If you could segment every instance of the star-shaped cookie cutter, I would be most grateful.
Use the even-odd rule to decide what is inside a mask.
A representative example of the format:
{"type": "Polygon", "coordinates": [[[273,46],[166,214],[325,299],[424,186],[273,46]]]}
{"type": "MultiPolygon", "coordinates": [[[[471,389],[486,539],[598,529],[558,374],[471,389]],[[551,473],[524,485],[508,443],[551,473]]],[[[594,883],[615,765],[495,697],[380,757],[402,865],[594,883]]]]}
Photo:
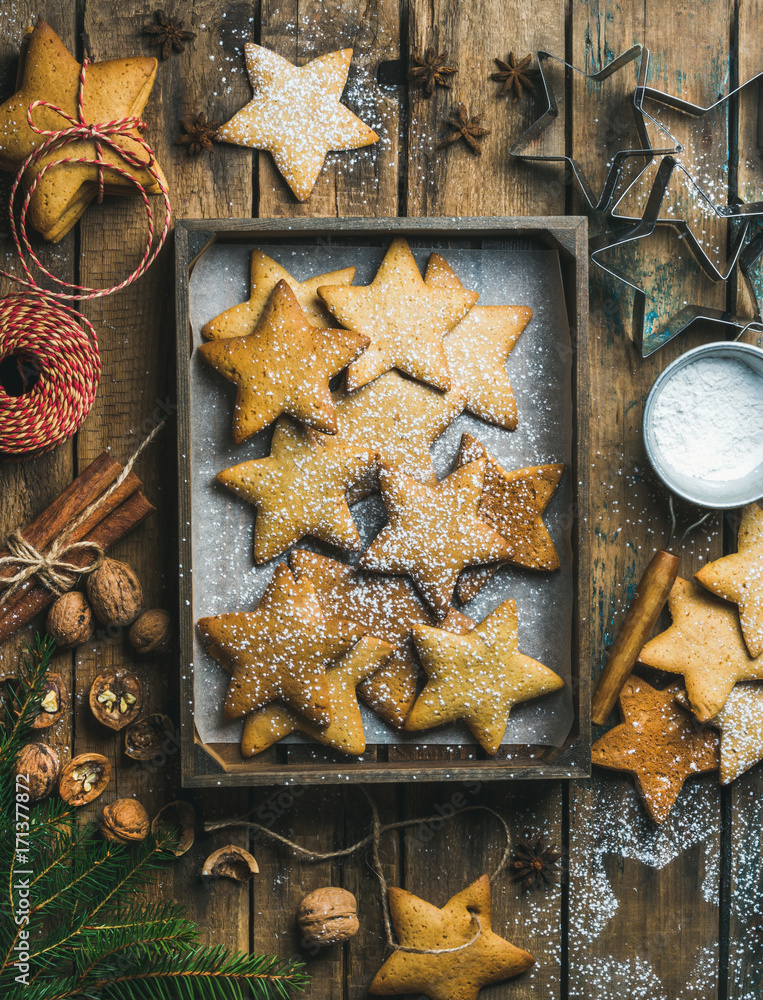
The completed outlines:
{"type": "Polygon", "coordinates": [[[699,320],[737,329],[736,340],[752,327],[763,329],[763,319],[761,315],[761,302],[763,298],[763,279],[758,286],[753,269],[763,255],[763,232],[758,233],[738,254],[738,265],[755,303],[756,315],[751,319],[740,317],[728,311],[690,304],[668,319],[667,323],[658,331],[645,331],[646,293],[635,281],[610,267],[601,259],[601,255],[618,246],[647,237],[653,233],[657,225],[663,198],[676,163],[672,156],[665,156],[661,162],[649,196],[643,217],[633,225],[619,228],[592,238],[588,243],[591,260],[613,277],[635,290],[633,312],[633,339],[639,348],[643,357],[648,357],[699,320]]]}
{"type": "Polygon", "coordinates": [[[641,95],[645,92],[645,82],[648,70],[649,50],[641,44],[636,44],[613,60],[598,72],[590,74],[545,50],[540,50],[536,53],[547,107],[541,115],[510,147],[510,153],[518,158],[541,161],[567,162],[590,208],[596,210],[607,209],[626,161],[639,156],[644,158],[643,166],[636,176],[635,181],[655,156],[678,151],[672,136],[667,137],[672,141],[669,147],[656,149],[651,146],[644,118],[649,118],[660,132],[667,135],[665,129],[654,119],[643,111],[641,95]],[[561,154],[533,154],[525,151],[559,115],[559,108],[554,91],[545,69],[545,64],[549,61],[555,62],[595,83],[601,83],[635,60],[638,60],[637,82],[631,102],[640,148],[620,150],[615,154],[600,194],[596,195],[582,166],[575,157],[561,154]]]}

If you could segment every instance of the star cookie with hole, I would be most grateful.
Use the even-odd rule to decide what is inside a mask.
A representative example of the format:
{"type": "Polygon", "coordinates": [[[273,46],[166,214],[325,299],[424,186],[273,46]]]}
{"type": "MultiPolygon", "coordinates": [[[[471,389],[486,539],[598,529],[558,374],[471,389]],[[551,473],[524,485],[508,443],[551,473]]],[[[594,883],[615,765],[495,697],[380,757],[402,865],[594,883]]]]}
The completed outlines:
{"type": "Polygon", "coordinates": [[[302,282],[298,281],[283,267],[260,250],[253,250],[250,259],[250,297],[247,301],[232,307],[208,322],[202,329],[202,335],[208,339],[218,339],[247,335],[253,332],[264,310],[269,298],[279,281],[285,281],[293,292],[307,320],[311,325],[323,328],[331,328],[332,320],[317,292],[317,288],[322,285],[348,285],[352,283],[356,269],[352,267],[317,275],[302,282]]]}
{"type": "Polygon", "coordinates": [[[447,614],[459,573],[468,566],[497,561],[508,556],[509,548],[504,539],[479,515],[478,508],[482,491],[485,461],[479,460],[456,470],[434,487],[421,483],[395,468],[382,466],[379,473],[380,488],[388,516],[388,522],[361,557],[359,567],[377,572],[409,575],[440,619],[447,614]]]}
{"type": "Polygon", "coordinates": [[[238,612],[203,618],[198,621],[199,631],[207,643],[210,654],[232,673],[226,697],[224,713],[227,720],[243,717],[277,699],[318,725],[325,726],[331,722],[329,694],[325,671],[362,638],[365,629],[341,618],[331,618],[324,615],[314,591],[304,582],[297,584],[287,566],[280,563],[255,612],[238,612]]]}
{"type": "Polygon", "coordinates": [[[284,414],[318,430],[333,434],[337,429],[336,416],[328,382],[362,351],[368,340],[362,335],[339,329],[322,330],[309,324],[292,290],[282,279],[277,284],[253,332],[246,336],[220,339],[201,344],[198,349],[205,361],[237,386],[232,435],[235,443],[240,444],[284,414]]]}
{"type": "MultiPolygon", "coordinates": [[[[502,469],[477,439],[466,432],[462,437],[456,463],[457,467],[479,459],[484,459],[486,463],[482,497],[480,503],[480,514],[505,539],[511,550],[511,555],[507,561],[515,565],[539,571],[557,571],[561,564],[554,543],[543,521],[542,516],[565,470],[565,464],[558,463],[519,469],[508,472],[502,469]]],[[[456,592],[459,599],[463,604],[474,598],[497,570],[496,564],[464,570],[459,579],[456,592]]]]}
{"type": "Polygon", "coordinates": [[[666,819],[688,776],[717,771],[719,764],[719,743],[717,733],[702,727],[675,701],[683,689],[676,682],[660,692],[636,675],[630,675],[618,699],[622,722],[604,735],[592,746],[592,761],[599,766],[632,774],[649,815],[658,825],[666,819]]]}
{"type": "MultiPolygon", "coordinates": [[[[415,698],[420,668],[414,652],[411,634],[413,627],[437,624],[436,620],[408,579],[359,572],[350,566],[307,550],[297,549],[290,554],[289,564],[297,580],[308,580],[314,588],[324,612],[331,616],[344,616],[366,628],[369,634],[384,640],[394,648],[392,654],[371,676],[361,682],[358,689],[362,698],[385,722],[396,728],[403,728],[415,698]]],[[[465,633],[474,627],[475,622],[452,607],[439,627],[458,633],[465,633]]]]}
{"type": "Polygon", "coordinates": [[[288,418],[281,418],[276,425],[272,440],[270,455],[266,458],[248,461],[218,473],[217,480],[257,507],[254,537],[254,559],[257,564],[265,563],[285,551],[306,534],[346,550],[357,551],[361,548],[361,539],[350,512],[346,497],[347,489],[376,467],[376,454],[369,449],[352,448],[335,437],[306,430],[288,418]]]}
{"type": "Polygon", "coordinates": [[[390,911],[396,937],[403,949],[394,951],[377,973],[369,989],[372,995],[422,994],[432,1000],[476,1000],[483,987],[520,975],[535,964],[535,959],[527,952],[513,945],[493,931],[490,879],[484,875],[439,908],[403,889],[390,886],[388,893],[390,911]]]}
{"type": "Polygon", "coordinates": [[[358,389],[393,368],[443,390],[451,388],[451,378],[443,342],[443,336],[462,319],[478,299],[478,293],[459,287],[440,287],[424,283],[408,243],[399,237],[391,243],[372,283],[367,286],[321,286],[318,291],[332,315],[344,326],[368,336],[370,344],[363,356],[349,366],[347,377],[347,391],[358,389]]]}
{"type": "MultiPolygon", "coordinates": [[[[532,316],[532,309],[526,306],[489,305],[472,307],[466,315],[442,340],[452,380],[455,385],[462,385],[468,393],[465,409],[484,420],[513,431],[518,423],[517,405],[506,369],[507,359],[532,316]]],[[[443,257],[432,253],[425,272],[425,283],[431,286],[445,288],[464,288],[460,281],[443,257]]]]}
{"type": "Polygon", "coordinates": [[[252,100],[218,131],[218,139],[234,144],[269,151],[278,169],[298,200],[303,201],[308,198],[318,178],[328,152],[354,149],[378,142],[379,136],[339,101],[347,80],[353,49],[338,50],[316,58],[299,68],[267,48],[251,43],[245,43],[246,67],[253,93],[252,100]]]}
{"type": "Polygon", "coordinates": [[[434,627],[418,627],[413,629],[413,639],[427,678],[427,683],[419,695],[406,722],[406,731],[423,731],[449,722],[464,720],[486,753],[493,755],[498,751],[506,731],[510,712],[515,705],[564,688],[564,680],[549,668],[519,651],[517,607],[513,600],[506,600],[470,632],[464,635],[455,635],[434,627]]]}
{"type": "MultiPolygon", "coordinates": [[[[54,31],[42,18],[28,36],[20,62],[20,89],[0,106],[0,168],[15,173],[28,156],[47,139],[46,135],[37,135],[28,124],[27,113],[33,101],[47,101],[78,119],[78,96],[81,67],[54,31]]],[[[146,104],[155,80],[158,62],[154,57],[136,57],[89,63],[86,70],[83,97],[83,116],[86,123],[96,124],[140,116],[146,104]]],[[[69,232],[98,192],[97,167],[86,163],[68,163],[48,170],[40,180],[31,197],[28,214],[29,222],[47,240],[56,242],[69,232]]],[[[29,170],[34,174],[23,178],[27,187],[45,166],[67,159],[97,157],[94,141],[72,141],[44,156],[29,170]]],[[[159,183],[148,171],[131,165],[104,145],[100,155],[108,163],[125,171],[152,194],[160,193],[159,183]]],[[[71,124],[50,108],[39,106],[31,112],[36,128],[60,132],[71,124]]],[[[104,188],[107,193],[136,195],[140,190],[126,176],[107,168],[104,173],[104,188]]],[[[114,136],[114,142],[145,163],[147,153],[130,136],[139,137],[137,129],[131,129],[126,136],[114,136]]],[[[166,184],[158,165],[153,165],[166,184]]]]}
{"type": "MultiPolygon", "coordinates": [[[[433,485],[437,482],[430,449],[436,439],[463,410],[465,395],[460,387],[444,393],[391,371],[381,376],[368,385],[352,393],[339,392],[334,394],[337,422],[337,437],[346,444],[355,447],[369,447],[377,453],[380,462],[395,467],[421,482],[433,485]]],[[[375,471],[350,489],[349,502],[357,501],[379,487],[375,471]]]]}
{"type": "Polygon", "coordinates": [[[756,657],[763,653],[763,510],[756,503],[743,508],[738,534],[738,551],[707,564],[695,575],[695,579],[707,589],[718,596],[737,604],[742,631],[750,656],[756,657]]]}
{"type": "Polygon", "coordinates": [[[683,675],[692,710],[702,723],[718,715],[736,683],[747,680],[763,680],[763,655],[754,658],[749,655],[740,626],[737,610],[733,605],[710,594],[700,587],[679,577],[674,584],[668,599],[672,622],[671,627],[648,642],[639,655],[639,662],[647,666],[683,675]]]}
{"type": "Polygon", "coordinates": [[[331,721],[327,727],[319,727],[282,705],[273,703],[246,717],[241,746],[242,755],[246,757],[260,753],[287,736],[295,732],[303,733],[320,743],[347,754],[357,756],[363,754],[366,745],[364,729],[356,693],[356,686],[379,669],[392,652],[392,647],[377,638],[365,636],[326,672],[331,721]]]}

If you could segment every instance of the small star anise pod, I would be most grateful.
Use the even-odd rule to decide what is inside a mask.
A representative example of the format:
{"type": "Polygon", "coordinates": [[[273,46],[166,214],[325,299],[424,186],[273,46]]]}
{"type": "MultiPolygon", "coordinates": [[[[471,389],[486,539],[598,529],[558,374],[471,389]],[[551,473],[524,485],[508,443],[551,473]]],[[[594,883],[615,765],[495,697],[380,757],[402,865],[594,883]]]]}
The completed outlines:
{"type": "Polygon", "coordinates": [[[495,81],[503,83],[498,96],[514,92],[513,103],[522,97],[524,87],[534,91],[534,85],[531,79],[539,71],[528,68],[533,56],[528,55],[519,61],[516,60],[512,51],[508,58],[508,63],[495,57],[494,61],[500,70],[492,73],[490,78],[495,81]]]}
{"type": "Polygon", "coordinates": [[[492,131],[482,127],[481,123],[484,117],[484,113],[480,113],[470,118],[467,107],[463,104],[459,104],[456,113],[449,116],[445,124],[446,128],[450,130],[450,134],[446,135],[438,144],[438,148],[448,145],[463,139],[474,153],[481,154],[481,140],[492,131]]]}
{"type": "Polygon", "coordinates": [[[168,18],[162,10],[156,10],[155,15],[157,24],[144,26],[143,33],[155,37],[150,44],[161,46],[161,58],[166,61],[173,49],[178,52],[183,52],[185,48],[184,42],[196,39],[196,34],[187,30],[183,30],[184,21],[168,18]]]}
{"type": "Polygon", "coordinates": [[[423,85],[423,91],[426,97],[431,97],[437,84],[450,90],[450,84],[445,76],[458,72],[458,65],[448,65],[449,52],[438,53],[430,46],[425,52],[423,59],[416,54],[412,55],[413,66],[409,69],[408,78],[413,81],[421,81],[423,85]]]}
{"type": "Polygon", "coordinates": [[[216,135],[221,123],[207,120],[206,115],[202,112],[194,119],[181,119],[180,124],[184,132],[176,141],[176,145],[185,145],[189,154],[198,155],[204,149],[213,152],[212,140],[216,135]]]}
{"type": "Polygon", "coordinates": [[[527,834],[523,836],[518,836],[514,847],[513,854],[514,859],[509,866],[513,871],[513,876],[517,881],[521,881],[525,889],[529,889],[534,886],[552,885],[558,882],[559,872],[559,862],[562,857],[561,853],[556,851],[555,845],[546,846],[542,834],[532,843],[530,838],[527,834]]]}

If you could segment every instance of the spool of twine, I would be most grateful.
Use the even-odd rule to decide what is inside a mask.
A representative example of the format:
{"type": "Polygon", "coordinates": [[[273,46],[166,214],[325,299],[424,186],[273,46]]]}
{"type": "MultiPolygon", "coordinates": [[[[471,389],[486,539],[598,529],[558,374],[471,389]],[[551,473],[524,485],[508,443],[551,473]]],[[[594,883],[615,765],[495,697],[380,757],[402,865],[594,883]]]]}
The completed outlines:
{"type": "Polygon", "coordinates": [[[33,101],[26,110],[29,127],[45,138],[18,169],[10,194],[10,228],[23,273],[0,272],[5,277],[22,286],[21,292],[0,298],[0,365],[9,361],[31,373],[31,387],[21,384],[19,394],[12,394],[0,383],[0,461],[30,459],[53,449],[75,433],[93,406],[102,371],[96,333],[88,319],[68,302],[89,300],[111,294],[135,282],[156,258],[169,232],[171,213],[169,195],[151,149],[138,133],[147,127],[137,116],[101,123],[89,123],[84,119],[83,96],[89,60],[85,59],[80,70],[76,118],[47,101],[33,101]],[[149,232],[141,264],[123,281],[110,288],[89,288],[67,282],[50,273],[37,257],[27,238],[26,219],[31,197],[48,169],[71,163],[96,166],[99,203],[103,199],[105,170],[118,173],[136,187],[145,207],[149,232]],[[16,222],[14,209],[21,179],[47,155],[67,145],[85,140],[95,144],[96,157],[60,157],[42,166],[29,184],[16,222]],[[128,168],[146,171],[155,179],[164,199],[164,222],[154,246],[154,219],[146,189],[128,168]],[[40,106],[55,111],[67,125],[58,131],[40,129],[33,122],[33,111],[40,106]],[[40,288],[31,272],[30,262],[62,289],[58,292],[40,288]],[[106,161],[103,156],[103,146],[115,153],[126,166],[106,161]],[[128,140],[133,148],[120,144],[119,139],[128,140]]]}

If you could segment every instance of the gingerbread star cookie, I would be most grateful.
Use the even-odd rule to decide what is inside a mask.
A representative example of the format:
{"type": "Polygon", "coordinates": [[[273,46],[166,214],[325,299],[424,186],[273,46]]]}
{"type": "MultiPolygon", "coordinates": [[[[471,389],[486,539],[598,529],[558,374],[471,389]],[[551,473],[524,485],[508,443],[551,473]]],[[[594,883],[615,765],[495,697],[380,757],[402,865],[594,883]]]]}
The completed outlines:
{"type": "Polygon", "coordinates": [[[363,356],[349,366],[347,377],[347,389],[352,392],[393,368],[443,390],[451,388],[451,379],[442,337],[461,320],[477,300],[478,294],[463,288],[439,287],[425,284],[407,242],[399,237],[392,242],[372,283],[367,286],[322,286],[317,290],[331,313],[343,326],[366,335],[372,341],[363,356]]]}
{"type": "Polygon", "coordinates": [[[252,100],[217,131],[217,137],[225,142],[270,151],[278,169],[298,200],[303,201],[309,196],[317,180],[328,152],[354,149],[378,142],[378,135],[340,102],[352,58],[353,49],[338,50],[316,58],[299,68],[271,50],[248,42],[245,46],[246,67],[253,93],[252,100]]]}
{"type": "Polygon", "coordinates": [[[208,339],[218,339],[247,335],[253,332],[264,310],[269,298],[279,281],[285,281],[292,290],[310,325],[328,329],[332,324],[331,318],[317,294],[317,289],[321,284],[348,285],[352,283],[356,269],[352,267],[318,275],[300,283],[283,267],[260,250],[253,250],[250,259],[250,284],[251,292],[249,300],[224,311],[205,325],[202,329],[202,335],[208,339]]]}
{"type": "MultiPolygon", "coordinates": [[[[465,409],[484,420],[513,431],[518,423],[517,406],[512,387],[506,371],[506,362],[518,339],[532,318],[532,309],[526,306],[492,305],[472,307],[465,317],[444,337],[443,344],[453,383],[463,385],[469,393],[465,409]]],[[[442,256],[436,253],[431,255],[425,273],[425,283],[434,287],[463,289],[461,282],[442,256]]]]}
{"type": "Polygon", "coordinates": [[[330,433],[336,433],[337,422],[328,381],[359,354],[368,341],[362,335],[343,330],[321,330],[309,324],[291,288],[284,280],[278,282],[253,332],[246,336],[215,340],[200,345],[199,350],[204,360],[237,386],[232,435],[236,444],[243,442],[283,414],[287,414],[311,427],[330,433]]]}
{"type": "MultiPolygon", "coordinates": [[[[315,590],[324,613],[330,616],[344,616],[366,628],[369,634],[384,640],[393,647],[393,652],[374,673],[360,684],[358,690],[364,701],[386,722],[396,728],[402,728],[416,697],[416,688],[420,670],[411,639],[411,631],[415,626],[436,625],[436,620],[407,579],[358,572],[351,567],[330,558],[298,548],[290,553],[289,562],[297,580],[308,580],[315,590]]],[[[465,633],[474,627],[474,621],[451,608],[439,627],[458,633],[465,633]]]]}
{"type": "MultiPolygon", "coordinates": [[[[21,88],[0,106],[0,168],[16,172],[24,161],[47,137],[34,132],[28,123],[27,114],[30,104],[36,100],[49,101],[76,120],[78,116],[78,94],[81,66],[49,25],[40,18],[29,38],[20,68],[21,88]]],[[[156,58],[140,57],[90,63],[87,67],[83,95],[83,117],[87,123],[98,124],[140,115],[146,104],[154,82],[158,65],[156,58]]],[[[71,229],[98,192],[96,167],[86,163],[68,164],[47,170],[30,198],[28,220],[47,240],[58,241],[71,229]]],[[[74,141],[47,154],[30,169],[23,180],[27,186],[46,165],[66,159],[96,159],[96,147],[92,141],[74,141]]],[[[153,194],[160,192],[158,181],[146,170],[133,166],[104,145],[100,154],[107,163],[121,168],[153,194]]],[[[69,126],[69,122],[51,109],[42,106],[33,109],[32,118],[36,128],[59,132],[69,126]]],[[[130,180],[114,170],[105,169],[104,188],[108,193],[137,194],[139,190],[130,180]]],[[[147,159],[144,150],[129,136],[113,137],[118,145],[143,162],[147,159]]],[[[133,128],[128,135],[140,136],[133,128]]],[[[163,181],[161,170],[154,164],[163,181]]]]}
{"type": "Polygon", "coordinates": [[[325,728],[319,727],[282,705],[274,702],[246,717],[241,746],[242,755],[246,757],[256,755],[292,733],[300,732],[323,744],[350,755],[359,755],[364,752],[366,744],[362,719],[356,696],[356,686],[379,669],[392,652],[392,647],[377,638],[365,636],[326,673],[331,721],[325,728]]]}
{"type": "Polygon", "coordinates": [[[418,697],[406,721],[406,731],[421,731],[453,721],[464,720],[485,751],[493,756],[498,751],[506,730],[510,712],[514,705],[560,689],[565,685],[563,679],[543,664],[519,652],[517,608],[514,600],[506,600],[468,634],[454,635],[438,628],[420,627],[413,628],[413,639],[427,677],[426,685],[418,697]]]}
{"type": "Polygon", "coordinates": [[[403,889],[391,886],[387,892],[395,934],[403,949],[394,951],[376,975],[369,989],[372,995],[424,995],[433,1000],[476,1000],[482,988],[521,974],[536,962],[528,952],[514,946],[492,930],[492,909],[490,879],[484,875],[439,908],[403,889]]]}
{"type": "Polygon", "coordinates": [[[719,746],[717,733],[701,727],[675,702],[682,688],[676,682],[661,692],[634,674],[630,676],[622,690],[619,701],[622,722],[604,735],[592,746],[592,762],[602,767],[625,771],[633,775],[647,811],[655,823],[662,823],[667,817],[687,777],[717,770],[719,765],[719,746]]]}
{"type": "MultiPolygon", "coordinates": [[[[404,377],[393,371],[380,376],[370,384],[355,392],[334,394],[337,424],[337,437],[351,447],[368,447],[375,451],[381,462],[398,468],[415,479],[433,485],[437,483],[430,450],[435,440],[463,410],[465,395],[460,388],[444,393],[404,377]]],[[[349,498],[352,503],[370,493],[379,486],[375,471],[350,489],[349,498]]]]}
{"type": "Polygon", "coordinates": [[[434,487],[421,483],[395,468],[382,465],[379,475],[381,493],[388,515],[388,522],[361,557],[359,567],[379,572],[410,575],[439,618],[443,618],[449,609],[458,574],[467,566],[496,561],[508,556],[508,544],[480,515],[478,509],[482,491],[485,461],[479,460],[456,470],[434,487]]]}
{"type": "MultiPolygon", "coordinates": [[[[457,460],[457,467],[482,458],[486,461],[482,499],[480,503],[480,513],[504,538],[513,552],[508,561],[515,565],[540,571],[556,571],[560,565],[558,553],[543,520],[542,515],[555,491],[565,468],[564,464],[558,463],[519,469],[505,472],[476,438],[466,432],[462,437],[457,460]]],[[[474,598],[498,568],[494,565],[465,570],[460,576],[456,592],[460,602],[465,603],[474,598]]]]}
{"type": "Polygon", "coordinates": [[[203,618],[198,621],[199,631],[209,645],[209,652],[232,672],[224,709],[225,718],[229,720],[245,716],[277,699],[318,725],[327,726],[331,720],[328,687],[325,670],[362,638],[365,630],[341,618],[329,618],[324,615],[314,591],[304,581],[297,585],[286,564],[279,564],[256,610],[203,618]]]}
{"type": "Polygon", "coordinates": [[[741,627],[750,656],[755,657],[763,653],[763,509],[756,504],[752,504],[743,509],[738,535],[738,551],[708,564],[695,574],[695,579],[713,593],[737,604],[741,627]]]}
{"type": "Polygon", "coordinates": [[[254,561],[259,564],[266,562],[283,552],[306,534],[342,548],[357,552],[361,547],[361,539],[351,515],[346,498],[346,490],[377,466],[374,451],[349,446],[333,437],[304,429],[288,418],[281,418],[275,426],[269,457],[245,462],[218,473],[217,479],[235,493],[256,505],[257,509],[254,537],[254,561]]]}
{"type": "Polygon", "coordinates": [[[750,682],[735,685],[722,710],[709,724],[720,730],[720,780],[722,784],[728,784],[763,760],[763,684],[750,682]]]}
{"type": "Polygon", "coordinates": [[[763,656],[750,657],[744,641],[736,608],[725,601],[712,596],[697,585],[678,577],[667,600],[673,621],[671,627],[647,643],[639,655],[639,661],[644,665],[683,675],[692,709],[699,720],[706,723],[721,711],[736,682],[747,680],[763,680],[763,656]]]}

